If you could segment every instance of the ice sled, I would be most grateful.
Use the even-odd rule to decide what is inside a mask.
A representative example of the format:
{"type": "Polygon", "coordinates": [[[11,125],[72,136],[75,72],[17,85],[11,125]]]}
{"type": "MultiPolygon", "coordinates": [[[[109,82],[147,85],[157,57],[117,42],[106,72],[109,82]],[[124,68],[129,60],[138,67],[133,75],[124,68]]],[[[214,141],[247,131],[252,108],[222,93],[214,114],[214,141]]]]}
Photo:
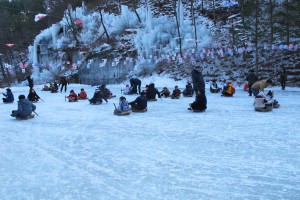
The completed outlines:
{"type": "Polygon", "coordinates": [[[147,112],[147,108],[140,110],[132,108],[132,112],[147,112]]]}
{"type": "Polygon", "coordinates": [[[117,110],[114,110],[114,114],[119,116],[123,116],[128,115],[131,113],[131,110],[121,112],[117,110]]]}
{"type": "Polygon", "coordinates": [[[5,104],[10,104],[14,102],[12,102],[2,102],[5,104]]]}
{"type": "Polygon", "coordinates": [[[102,102],[98,101],[94,103],[90,102],[91,105],[98,105],[102,104],[102,102]]]}
{"type": "Polygon", "coordinates": [[[110,95],[106,98],[109,99],[116,97],[116,95],[110,95]]]}
{"type": "Polygon", "coordinates": [[[205,110],[197,110],[189,108],[187,109],[193,112],[205,112],[205,110]]]}
{"type": "Polygon", "coordinates": [[[179,97],[171,97],[171,99],[179,99],[181,97],[177,96],[179,97]]]}
{"type": "Polygon", "coordinates": [[[30,115],[26,117],[16,117],[18,116],[14,117],[18,120],[27,120],[33,118],[34,118],[34,114],[33,114],[31,115],[30,115]]]}
{"type": "Polygon", "coordinates": [[[147,101],[157,101],[157,99],[150,99],[147,101]]]}
{"type": "Polygon", "coordinates": [[[185,97],[193,97],[193,95],[182,95],[185,97]]]}
{"type": "Polygon", "coordinates": [[[261,112],[265,112],[272,111],[273,107],[272,106],[268,106],[265,108],[255,108],[255,111],[261,112]]]}

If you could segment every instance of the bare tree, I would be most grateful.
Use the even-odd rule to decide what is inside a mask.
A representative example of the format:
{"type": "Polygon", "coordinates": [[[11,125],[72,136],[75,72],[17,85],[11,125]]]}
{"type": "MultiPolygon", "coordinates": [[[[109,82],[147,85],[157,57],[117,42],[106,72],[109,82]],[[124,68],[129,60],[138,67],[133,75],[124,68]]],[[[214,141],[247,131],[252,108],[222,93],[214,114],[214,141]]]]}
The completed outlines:
{"type": "Polygon", "coordinates": [[[179,16],[178,16],[180,12],[180,6],[181,0],[178,0],[178,8],[177,8],[176,4],[177,0],[173,0],[174,12],[175,18],[176,20],[177,30],[179,41],[180,54],[181,56],[183,55],[182,52],[182,40],[180,31],[179,16]],[[178,11],[176,10],[178,9],[178,11]]]}

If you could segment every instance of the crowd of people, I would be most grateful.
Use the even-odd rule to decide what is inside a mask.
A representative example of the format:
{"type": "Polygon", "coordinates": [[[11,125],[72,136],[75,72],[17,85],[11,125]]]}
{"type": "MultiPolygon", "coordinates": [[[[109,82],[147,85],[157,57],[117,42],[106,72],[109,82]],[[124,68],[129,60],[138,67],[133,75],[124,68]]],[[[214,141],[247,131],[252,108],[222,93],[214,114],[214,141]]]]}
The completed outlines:
{"type": "MultiPolygon", "coordinates": [[[[137,78],[132,78],[129,80],[130,86],[128,85],[120,91],[125,95],[133,95],[140,94],[133,102],[127,102],[125,97],[121,96],[119,99],[119,105],[115,107],[115,114],[126,113],[130,111],[147,111],[147,101],[157,101],[156,95],[159,98],[165,98],[180,99],[181,94],[185,97],[193,97],[195,94],[195,100],[189,104],[189,110],[203,112],[207,109],[207,100],[205,90],[205,83],[202,72],[202,67],[196,66],[191,73],[191,77],[192,81],[187,84],[182,93],[178,86],[175,86],[172,94],[166,86],[159,92],[154,83],[145,86],[145,90],[141,90],[141,80],[137,78]]],[[[250,70],[248,75],[246,77],[247,85],[247,89],[249,96],[254,96],[254,108],[260,111],[270,109],[270,105],[275,106],[279,106],[278,101],[273,99],[274,92],[269,91],[269,93],[265,95],[263,90],[274,82],[270,79],[259,80],[254,70],[250,70]]],[[[31,116],[36,107],[33,103],[35,103],[43,99],[35,92],[33,78],[27,76],[29,91],[27,98],[23,95],[18,96],[18,110],[14,110],[11,115],[15,117],[22,117],[31,116]]],[[[72,88],[69,95],[64,97],[70,102],[76,102],[79,100],[89,100],[90,104],[100,104],[104,101],[108,103],[108,99],[115,97],[104,83],[96,88],[92,98],[88,99],[87,93],[85,92],[84,88],[81,88],[80,93],[76,94],[72,88]]],[[[224,80],[221,88],[217,83],[217,79],[212,79],[210,87],[210,93],[219,93],[221,90],[221,96],[226,97],[232,97],[235,93],[235,88],[232,82],[224,80]]],[[[50,86],[44,85],[43,91],[49,91],[52,93],[58,92],[60,86],[60,92],[67,91],[68,80],[65,76],[60,79],[59,86],[56,82],[50,83],[50,86]]],[[[6,93],[2,93],[4,96],[3,103],[14,103],[14,96],[10,88],[6,88],[6,93]]],[[[284,67],[279,73],[282,90],[285,90],[285,87],[287,79],[287,72],[284,67]]]]}

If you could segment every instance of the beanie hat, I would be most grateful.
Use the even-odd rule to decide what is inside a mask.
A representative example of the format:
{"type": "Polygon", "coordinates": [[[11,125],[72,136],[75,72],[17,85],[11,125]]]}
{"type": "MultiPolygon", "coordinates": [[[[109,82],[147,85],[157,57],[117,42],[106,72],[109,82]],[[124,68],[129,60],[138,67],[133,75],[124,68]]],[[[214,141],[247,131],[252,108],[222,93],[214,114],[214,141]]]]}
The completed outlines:
{"type": "Polygon", "coordinates": [[[25,99],[25,95],[19,95],[18,99],[19,97],[19,100],[24,99],[25,99]]]}

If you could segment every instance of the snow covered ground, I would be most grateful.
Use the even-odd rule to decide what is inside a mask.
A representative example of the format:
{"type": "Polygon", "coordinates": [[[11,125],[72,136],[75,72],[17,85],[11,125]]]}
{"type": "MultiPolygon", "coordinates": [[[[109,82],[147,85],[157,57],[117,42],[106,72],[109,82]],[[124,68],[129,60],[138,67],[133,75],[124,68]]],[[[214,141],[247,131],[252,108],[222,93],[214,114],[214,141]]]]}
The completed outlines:
{"type": "MultiPolygon", "coordinates": [[[[194,98],[182,98],[177,100],[165,99],[148,103],[148,113],[132,113],[128,116],[113,116],[113,104],[118,102],[117,97],[101,105],[90,105],[86,100],[75,103],[69,103],[64,100],[65,93],[54,94],[39,91],[42,86],[35,86],[39,94],[45,101],[36,104],[38,116],[29,120],[19,121],[9,116],[12,110],[17,108],[17,102],[10,104],[0,104],[1,111],[0,136],[0,200],[59,199],[171,199],[244,199],[300,199],[300,119],[299,88],[288,88],[284,92],[275,87],[275,97],[282,106],[267,113],[255,112],[253,108],[253,97],[249,97],[246,92],[239,89],[233,98],[220,97],[220,94],[211,94],[207,88],[208,110],[204,113],[193,113],[187,110],[188,105],[194,98]]],[[[155,80],[159,89],[167,85],[171,91],[176,84],[184,88],[185,82],[173,82],[168,79],[155,80]]],[[[70,85],[68,90],[73,89],[78,93],[81,87],[85,88],[90,98],[96,87],[77,85],[70,85]]],[[[29,87],[12,87],[16,99],[21,94],[27,94],[29,87]]],[[[122,85],[107,85],[119,98],[122,85]]],[[[136,96],[126,96],[128,101],[134,100],[136,96]]],[[[143,85],[150,83],[151,79],[144,79],[143,85]]]]}

